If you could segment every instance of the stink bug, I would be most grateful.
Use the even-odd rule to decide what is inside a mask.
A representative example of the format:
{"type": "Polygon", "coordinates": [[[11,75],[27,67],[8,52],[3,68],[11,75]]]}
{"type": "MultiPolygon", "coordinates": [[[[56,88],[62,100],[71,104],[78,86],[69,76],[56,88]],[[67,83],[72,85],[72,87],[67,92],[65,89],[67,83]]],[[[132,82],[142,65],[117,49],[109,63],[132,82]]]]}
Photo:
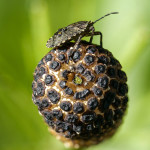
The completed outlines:
{"type": "Polygon", "coordinates": [[[102,48],[102,33],[98,31],[99,32],[95,32],[95,29],[93,25],[98,21],[102,19],[107,16],[111,15],[112,14],[116,14],[119,12],[112,12],[108,14],[107,14],[95,21],[94,22],[90,21],[81,21],[71,24],[66,27],[59,29],[47,42],[46,46],[49,48],[54,47],[54,48],[60,46],[69,41],[73,40],[77,41],[76,42],[74,46],[74,49],[76,49],[82,38],[82,37],[87,36],[91,36],[90,39],[90,43],[92,42],[94,34],[95,35],[100,35],[100,45],[102,48]]]}

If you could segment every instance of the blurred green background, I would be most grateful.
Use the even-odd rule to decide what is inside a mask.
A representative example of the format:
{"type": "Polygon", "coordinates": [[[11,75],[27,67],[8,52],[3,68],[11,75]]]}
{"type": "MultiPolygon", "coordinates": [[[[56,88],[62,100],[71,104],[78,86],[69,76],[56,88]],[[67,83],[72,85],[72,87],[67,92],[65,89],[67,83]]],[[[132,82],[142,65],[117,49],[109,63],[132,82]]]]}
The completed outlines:
{"type": "MultiPolygon", "coordinates": [[[[110,12],[114,11],[118,11],[120,15],[113,15],[102,20],[95,25],[96,30],[103,33],[103,39],[104,47],[110,50],[121,63],[128,76],[129,94],[129,99],[130,97],[128,112],[124,119],[124,122],[114,137],[98,145],[88,148],[88,150],[150,150],[150,1],[148,0],[0,0],[0,150],[66,150],[62,143],[58,141],[48,132],[47,127],[42,118],[38,113],[37,107],[33,104],[31,96],[32,95],[31,84],[35,67],[40,60],[49,50],[45,45],[50,36],[60,28],[77,21],[86,20],[91,20],[93,21],[110,12]]],[[[98,44],[99,38],[95,36],[94,42],[98,44]]]]}

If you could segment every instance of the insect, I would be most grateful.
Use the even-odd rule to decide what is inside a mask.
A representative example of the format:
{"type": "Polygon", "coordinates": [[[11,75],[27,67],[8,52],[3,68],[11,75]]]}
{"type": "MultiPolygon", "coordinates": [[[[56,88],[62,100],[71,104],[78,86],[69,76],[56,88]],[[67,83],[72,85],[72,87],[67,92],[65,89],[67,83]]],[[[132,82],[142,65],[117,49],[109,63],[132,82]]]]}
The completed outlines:
{"type": "Polygon", "coordinates": [[[93,25],[97,22],[105,17],[110,15],[113,14],[118,14],[118,12],[113,12],[109,13],[100,18],[93,22],[91,21],[81,21],[71,24],[66,27],[59,29],[47,42],[46,46],[49,48],[54,47],[54,48],[64,44],[65,43],[72,40],[76,41],[75,46],[74,44],[74,49],[76,49],[82,38],[82,37],[86,36],[90,36],[90,43],[92,43],[93,37],[95,35],[100,35],[100,45],[102,48],[102,33],[98,31],[95,32],[95,29],[93,25]]]}

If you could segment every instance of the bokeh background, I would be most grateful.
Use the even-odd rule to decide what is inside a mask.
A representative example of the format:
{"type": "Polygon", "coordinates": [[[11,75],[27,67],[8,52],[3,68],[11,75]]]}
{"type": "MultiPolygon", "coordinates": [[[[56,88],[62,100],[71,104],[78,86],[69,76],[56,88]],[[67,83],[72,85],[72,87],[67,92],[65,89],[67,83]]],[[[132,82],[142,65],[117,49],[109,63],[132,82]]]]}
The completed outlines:
{"type": "MultiPolygon", "coordinates": [[[[114,137],[98,145],[86,149],[89,150],[150,150],[150,1],[148,0],[0,0],[0,150],[66,150],[62,143],[58,141],[48,132],[47,127],[42,118],[38,113],[37,107],[33,104],[31,96],[32,94],[31,85],[33,78],[33,73],[36,66],[40,60],[50,49],[46,48],[46,41],[60,28],[77,21],[86,20],[90,20],[94,21],[107,13],[114,11],[118,11],[120,14],[108,17],[95,24],[96,30],[103,33],[103,39],[104,47],[110,50],[121,63],[128,76],[129,94],[129,106],[127,114],[124,118],[124,122],[114,137]]],[[[94,42],[98,44],[99,37],[95,37],[94,42]]]]}

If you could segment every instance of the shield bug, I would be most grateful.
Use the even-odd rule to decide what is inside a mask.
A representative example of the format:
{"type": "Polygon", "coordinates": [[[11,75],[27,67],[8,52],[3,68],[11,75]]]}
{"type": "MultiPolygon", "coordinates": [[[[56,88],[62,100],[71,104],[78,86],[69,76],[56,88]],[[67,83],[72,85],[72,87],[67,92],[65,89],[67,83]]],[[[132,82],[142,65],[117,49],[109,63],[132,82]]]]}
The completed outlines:
{"type": "Polygon", "coordinates": [[[54,48],[63,45],[63,44],[72,40],[75,40],[76,42],[74,46],[74,49],[76,49],[82,38],[82,37],[86,36],[90,36],[90,43],[92,42],[94,34],[95,35],[100,35],[100,45],[102,48],[102,33],[98,31],[99,32],[95,32],[95,29],[93,25],[98,21],[102,19],[107,16],[111,15],[112,14],[116,14],[119,12],[112,12],[110,13],[109,13],[105,15],[97,20],[93,22],[91,21],[81,21],[71,24],[66,27],[59,29],[47,42],[46,46],[49,48],[54,47],[54,48]]]}

